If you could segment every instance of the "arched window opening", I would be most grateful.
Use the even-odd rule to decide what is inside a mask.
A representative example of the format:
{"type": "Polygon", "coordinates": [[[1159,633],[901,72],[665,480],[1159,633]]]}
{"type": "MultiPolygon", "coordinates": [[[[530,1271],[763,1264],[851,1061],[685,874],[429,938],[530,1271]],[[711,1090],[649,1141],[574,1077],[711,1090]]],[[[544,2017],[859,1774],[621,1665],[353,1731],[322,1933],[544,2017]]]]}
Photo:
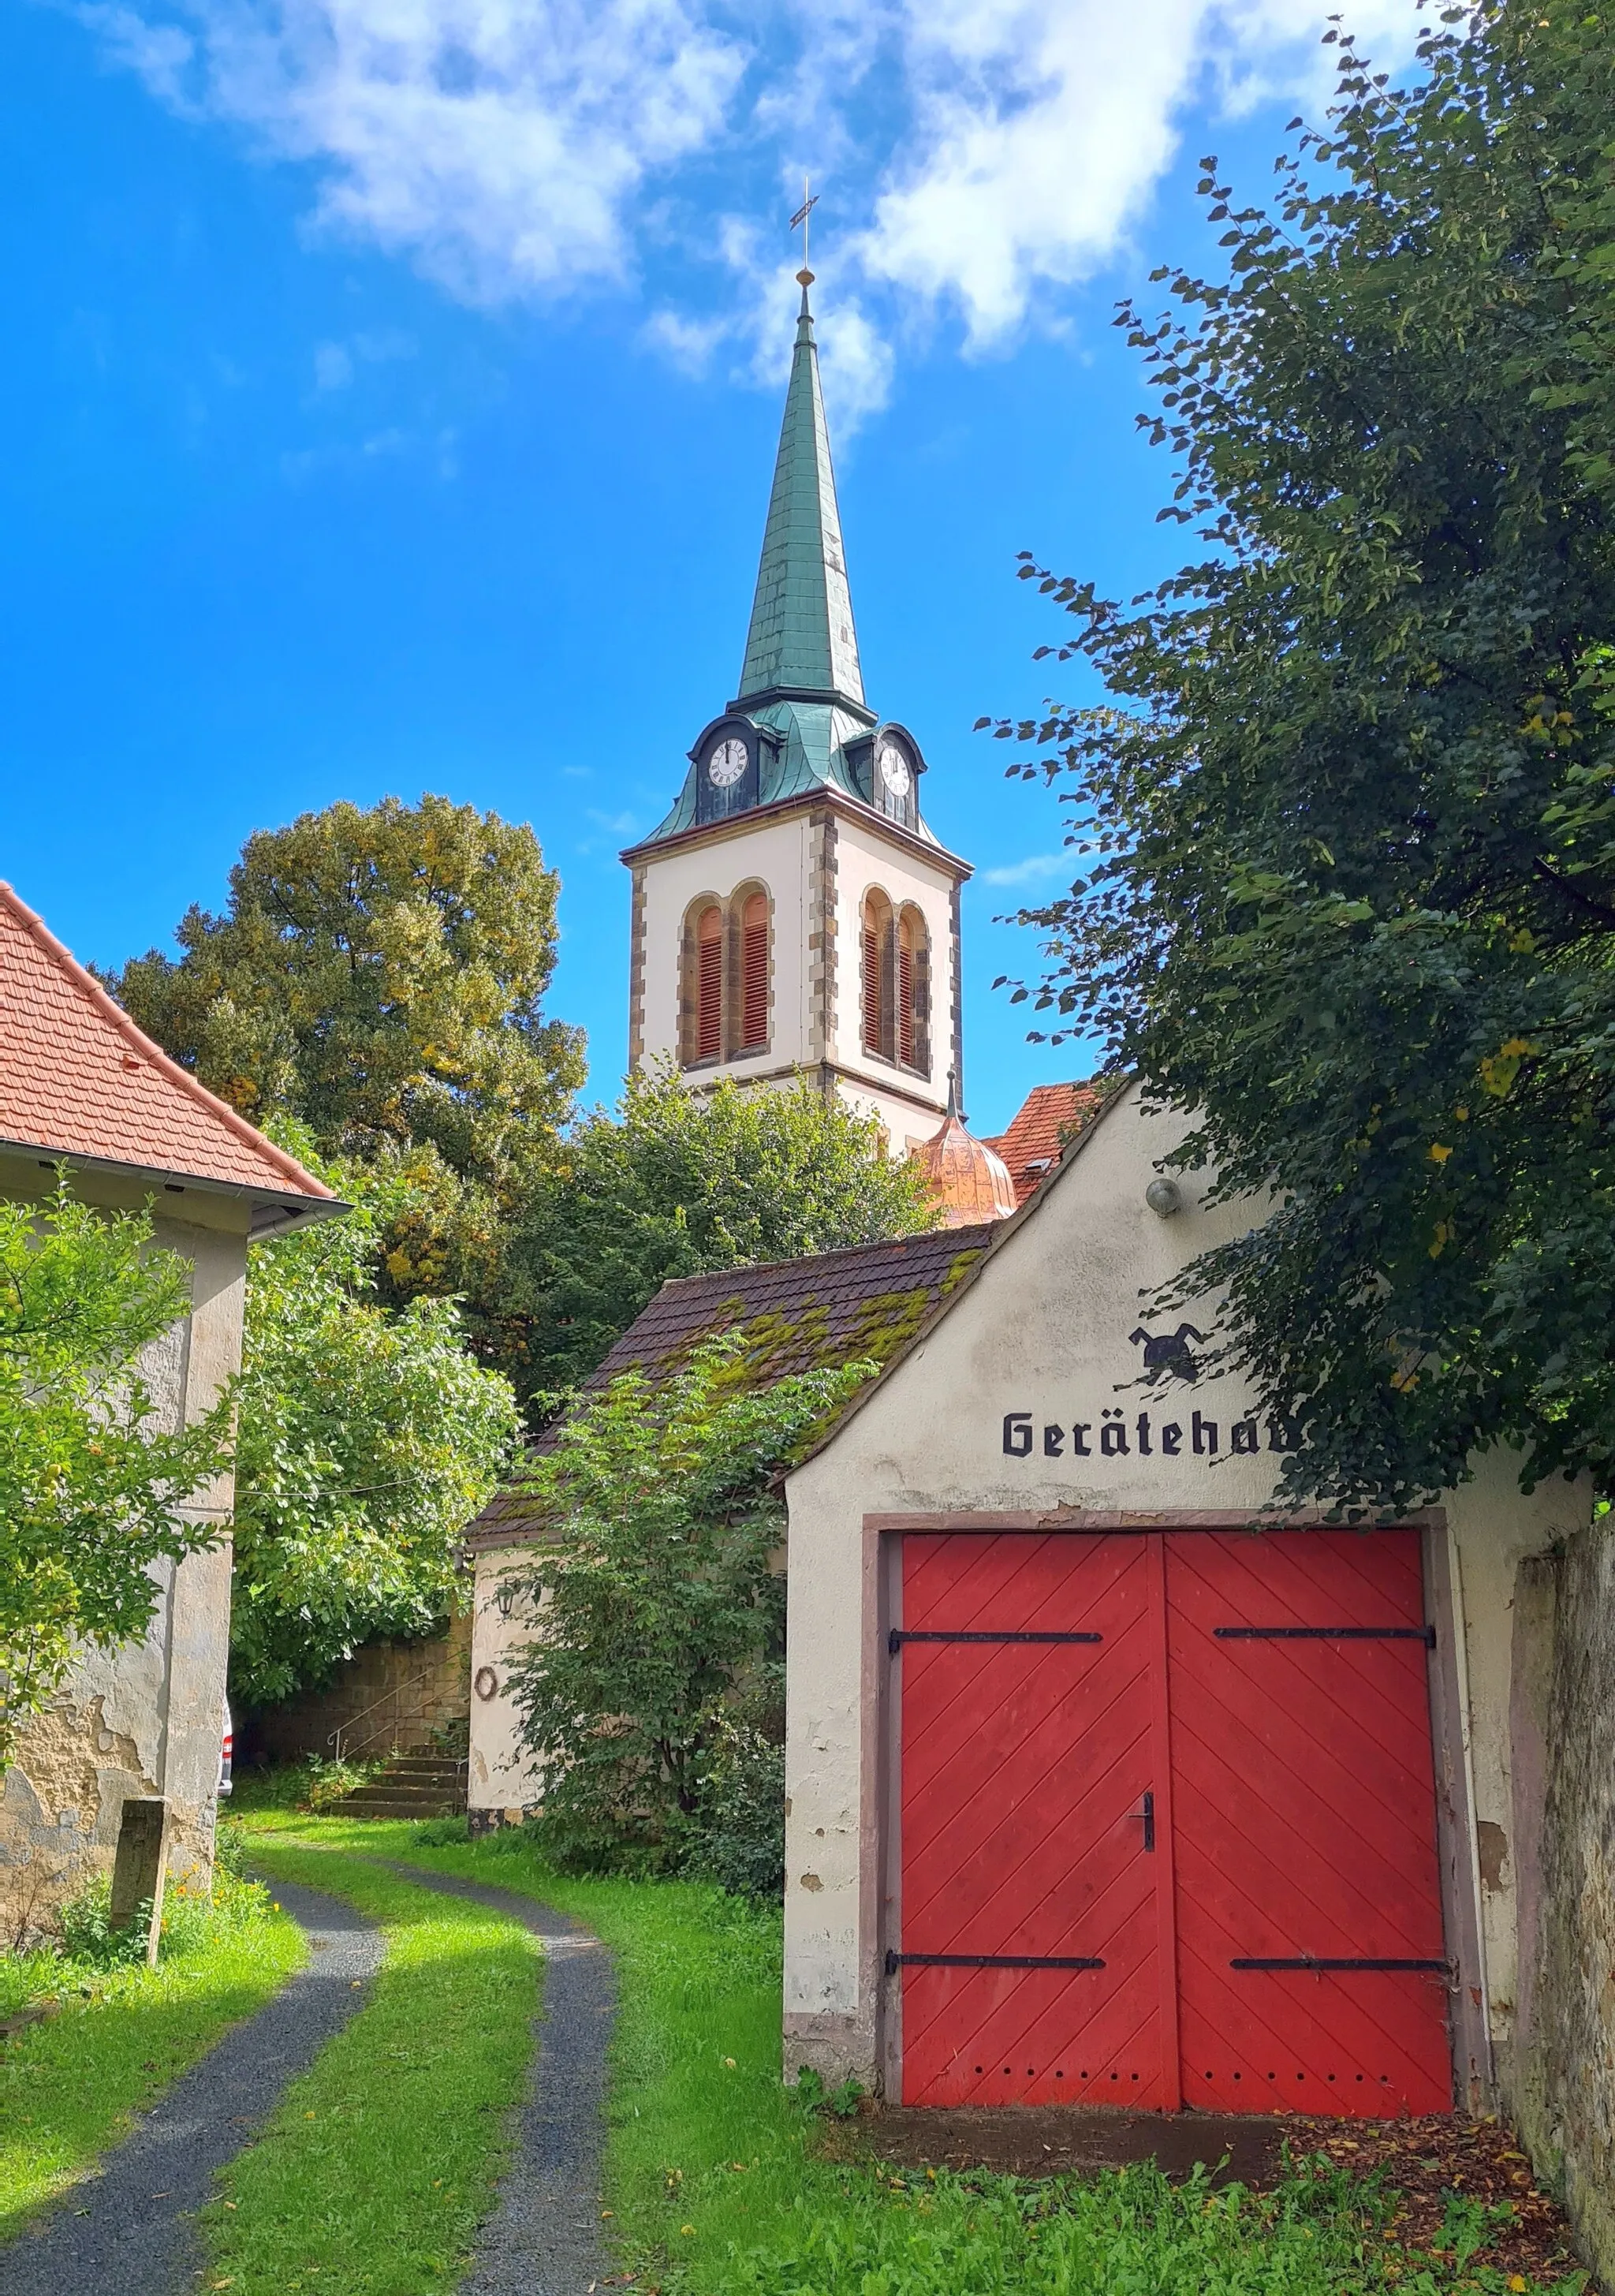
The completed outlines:
{"type": "Polygon", "coordinates": [[[741,980],[739,1053],[766,1049],[768,1038],[770,930],[767,896],[756,890],[745,898],[741,917],[740,944],[741,980]]]}
{"type": "Polygon", "coordinates": [[[696,964],[693,1058],[702,1061],[719,1057],[722,1050],[722,990],[723,915],[717,902],[703,907],[695,924],[696,964]]]}
{"type": "Polygon", "coordinates": [[[894,951],[894,919],[890,904],[883,894],[872,890],[865,898],[862,939],[862,1039],[865,1051],[887,1059],[896,1058],[894,951]]]}
{"type": "Polygon", "coordinates": [[[930,1075],[930,1056],[928,1035],[929,999],[929,938],[922,914],[913,905],[904,907],[898,923],[896,959],[897,1057],[902,1065],[930,1075]]]}

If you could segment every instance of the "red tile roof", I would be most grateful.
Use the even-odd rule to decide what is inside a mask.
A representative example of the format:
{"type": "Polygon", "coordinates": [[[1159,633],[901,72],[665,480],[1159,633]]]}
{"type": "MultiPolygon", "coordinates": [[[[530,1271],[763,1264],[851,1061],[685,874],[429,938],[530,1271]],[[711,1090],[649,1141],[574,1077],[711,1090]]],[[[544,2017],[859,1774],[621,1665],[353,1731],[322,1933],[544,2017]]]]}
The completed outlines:
{"type": "MultiPolygon", "coordinates": [[[[744,1337],[758,1385],[805,1370],[868,1357],[883,1364],[907,1345],[980,1257],[997,1228],[990,1224],[940,1228],[922,1234],[784,1261],[675,1279],[666,1283],[584,1385],[587,1394],[630,1368],[642,1367],[652,1374],[681,1361],[700,1340],[737,1327],[744,1337]]],[[[529,1502],[520,1489],[497,1493],[469,1529],[474,1545],[486,1548],[539,1535],[529,1502]]],[[[560,1423],[537,1437],[535,1449],[548,1449],[560,1423]]]]}
{"type": "Polygon", "coordinates": [[[179,1066],[143,1032],[5,883],[0,882],[0,1144],[209,1184],[277,1204],[295,1199],[332,1204],[333,1193],[179,1066]]]}
{"type": "Polygon", "coordinates": [[[1004,1134],[984,1143],[1004,1160],[1014,1185],[1017,1203],[1023,1205],[1049,1171],[1058,1164],[1063,1146],[1086,1126],[1102,1104],[1103,1094],[1094,1084],[1070,1082],[1034,1086],[1004,1134]]]}

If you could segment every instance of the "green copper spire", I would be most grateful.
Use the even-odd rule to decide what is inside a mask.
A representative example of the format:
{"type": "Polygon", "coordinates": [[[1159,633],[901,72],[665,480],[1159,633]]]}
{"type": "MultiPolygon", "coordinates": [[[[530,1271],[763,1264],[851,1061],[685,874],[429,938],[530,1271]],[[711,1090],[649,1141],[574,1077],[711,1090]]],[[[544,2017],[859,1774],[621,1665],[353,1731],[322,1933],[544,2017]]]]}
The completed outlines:
{"type": "Polygon", "coordinates": [[[782,691],[796,696],[836,696],[862,709],[864,695],[808,293],[810,275],[802,275],[803,291],[791,370],[737,703],[741,708],[782,691]]]}

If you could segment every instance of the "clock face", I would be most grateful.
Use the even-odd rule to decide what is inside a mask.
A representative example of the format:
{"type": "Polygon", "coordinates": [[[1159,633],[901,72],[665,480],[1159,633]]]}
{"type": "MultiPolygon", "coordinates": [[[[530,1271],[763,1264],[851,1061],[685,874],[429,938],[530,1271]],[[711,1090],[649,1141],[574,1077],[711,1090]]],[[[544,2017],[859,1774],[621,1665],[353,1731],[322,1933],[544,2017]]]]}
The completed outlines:
{"type": "Polygon", "coordinates": [[[727,789],[738,783],[746,770],[748,757],[747,745],[738,738],[729,738],[715,746],[708,758],[708,774],[714,787],[727,789]]]}
{"type": "Polygon", "coordinates": [[[911,788],[913,777],[909,761],[902,749],[894,742],[886,740],[880,744],[878,754],[879,769],[886,788],[895,797],[905,797],[911,788]]]}

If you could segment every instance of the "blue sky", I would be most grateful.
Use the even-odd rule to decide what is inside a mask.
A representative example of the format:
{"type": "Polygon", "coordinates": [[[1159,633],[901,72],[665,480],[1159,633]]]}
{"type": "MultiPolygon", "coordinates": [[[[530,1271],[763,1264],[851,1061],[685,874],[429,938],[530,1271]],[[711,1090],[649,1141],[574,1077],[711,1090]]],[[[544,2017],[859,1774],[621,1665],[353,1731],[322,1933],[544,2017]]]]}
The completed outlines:
{"type": "MultiPolygon", "coordinates": [[[[1124,594],[1176,561],[1181,541],[1154,521],[1170,472],[1134,437],[1140,377],[1110,314],[1160,259],[1217,260],[1192,196],[1198,156],[1212,149],[1259,195],[1289,116],[1323,108],[1322,18],[1305,0],[821,0],[740,9],[691,0],[122,0],[65,8],[23,0],[0,13],[0,191],[6,219],[0,496],[0,871],[82,957],[108,964],[167,939],[190,901],[215,906],[244,835],[333,800],[435,791],[532,823],[562,876],[563,948],[552,1007],[589,1031],[593,1095],[612,1095],[625,1058],[627,893],[616,850],[667,810],[694,735],[734,691],[777,430],[799,260],[783,229],[806,165],[816,178],[816,301],[855,608],[870,702],[922,738],[932,825],[979,868],[965,904],[967,1098],[977,1130],[999,1128],[1030,1085],[1083,1065],[1032,1046],[993,978],[1036,964],[1029,936],[994,917],[1062,882],[1054,800],[1002,778],[1004,752],[969,731],[977,716],[1034,708],[1052,679],[1030,652],[1058,632],[1012,570],[1021,547],[1124,594]]],[[[1408,52],[1408,0],[1373,0],[1354,17],[1387,58],[1408,52]]]]}

